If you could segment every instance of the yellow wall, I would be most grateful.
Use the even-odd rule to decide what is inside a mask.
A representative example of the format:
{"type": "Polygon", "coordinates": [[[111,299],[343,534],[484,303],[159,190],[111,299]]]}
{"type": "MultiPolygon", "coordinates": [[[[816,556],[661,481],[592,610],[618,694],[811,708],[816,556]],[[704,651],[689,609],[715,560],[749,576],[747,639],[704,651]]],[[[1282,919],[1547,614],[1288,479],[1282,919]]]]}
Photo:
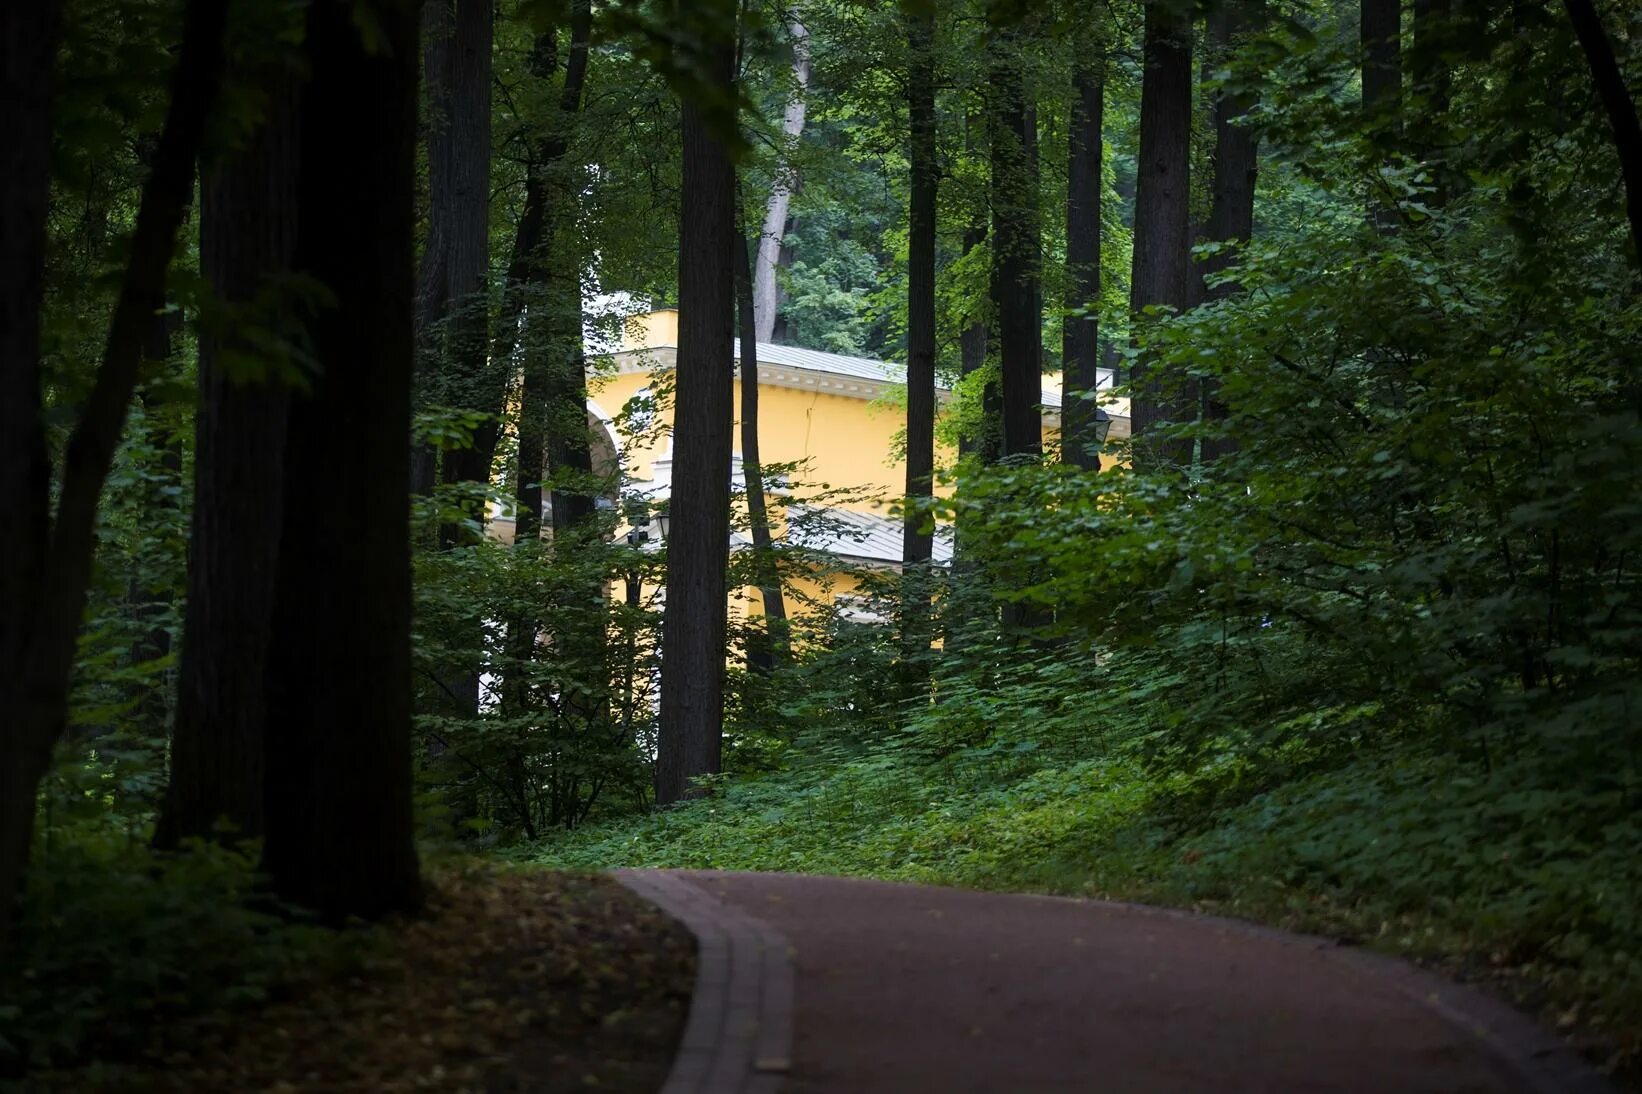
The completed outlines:
{"type": "MultiPolygon", "coordinates": [[[[896,406],[830,392],[765,383],[759,389],[759,435],[762,464],[808,462],[796,475],[800,484],[862,490],[867,497],[829,504],[883,513],[905,490],[905,460],[891,455],[899,446],[897,435],[904,427],[904,411],[896,406]]],[[[596,411],[613,418],[636,393],[652,384],[652,370],[670,369],[676,362],[677,311],[663,309],[628,321],[623,351],[614,358],[624,370],[590,380],[590,399],[596,411]]],[[[654,479],[653,461],[669,454],[670,444],[663,429],[655,446],[625,448],[628,473],[638,479],[654,479]]],[[[732,610],[757,614],[763,610],[756,589],[732,592],[732,610]]],[[[842,574],[825,579],[833,596],[848,595],[859,584],[842,574]]],[[[741,456],[740,381],[735,381],[733,394],[736,417],[732,452],[741,456]]],[[[1045,445],[1058,442],[1057,419],[1045,422],[1045,445]]],[[[950,464],[956,453],[942,446],[936,453],[938,466],[950,464]]],[[[670,405],[661,409],[660,420],[670,428],[673,412],[670,405]]],[[[1059,391],[1058,373],[1045,378],[1046,389],[1059,391]]],[[[819,592],[824,584],[809,580],[805,591],[819,592]]],[[[628,446],[629,438],[617,436],[617,446],[628,446]]]]}
{"type": "MultiPolygon", "coordinates": [[[[759,434],[761,463],[770,464],[809,461],[798,477],[805,483],[864,489],[882,496],[885,503],[904,494],[905,461],[889,458],[905,420],[897,408],[850,397],[794,388],[760,385],[759,434]]],[[[627,373],[594,380],[589,394],[594,404],[607,415],[616,416],[629,399],[652,382],[650,375],[627,373]]],[[[654,477],[652,462],[666,453],[667,442],[663,439],[658,448],[629,450],[629,473],[642,480],[654,477]]],[[[733,440],[733,454],[742,455],[740,416],[741,384],[737,380],[732,391],[737,414],[733,440]]],[[[662,411],[661,420],[671,424],[672,412],[670,406],[662,411]]],[[[670,358],[671,354],[656,352],[657,359],[670,358]]],[[[856,504],[853,508],[874,508],[868,504],[856,504]]]]}

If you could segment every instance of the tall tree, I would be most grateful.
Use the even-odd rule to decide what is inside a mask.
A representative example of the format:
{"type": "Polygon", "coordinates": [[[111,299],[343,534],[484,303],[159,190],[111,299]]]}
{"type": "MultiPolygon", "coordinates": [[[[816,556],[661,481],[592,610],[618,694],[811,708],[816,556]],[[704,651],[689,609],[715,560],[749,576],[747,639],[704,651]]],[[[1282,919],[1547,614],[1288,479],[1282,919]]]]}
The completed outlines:
{"type": "Polygon", "coordinates": [[[777,271],[796,175],[792,157],[805,123],[811,66],[809,33],[803,21],[794,15],[788,26],[793,55],[792,64],[793,92],[784,109],[782,128],[783,147],[775,168],[775,177],[767,203],[762,229],[758,239],[753,282],[754,306],[758,341],[769,342],[774,334],[779,301],[777,271]]]}
{"type": "Polygon", "coordinates": [[[743,475],[754,556],[754,568],[764,615],[764,629],[748,652],[749,667],[767,674],[787,653],[785,604],[775,558],[759,444],[759,380],[755,303],[748,245],[743,237],[738,239],[734,254],[739,334],[738,351],[740,378],[740,421],[743,475]]]}
{"type": "Polygon", "coordinates": [[[989,133],[992,240],[991,294],[997,314],[1002,402],[1002,448],[1004,456],[1041,454],[1041,390],[1042,364],[1041,249],[1036,148],[1035,113],[1027,92],[1023,54],[1029,44],[1019,8],[1005,0],[991,0],[987,8],[991,45],[989,64],[989,133]]]}
{"type": "MultiPolygon", "coordinates": [[[[1361,99],[1366,131],[1384,157],[1390,157],[1400,145],[1402,137],[1402,89],[1401,0],[1361,0],[1359,34],[1362,53],[1361,82],[1361,99]]],[[[1396,214],[1394,203],[1377,194],[1370,197],[1369,221],[1381,232],[1390,232],[1395,228],[1396,214]]]]}
{"type": "Polygon", "coordinates": [[[205,176],[201,189],[200,264],[222,314],[203,329],[199,343],[199,401],[196,416],[196,463],[187,600],[169,783],[154,840],[166,848],[188,837],[212,838],[226,820],[229,839],[261,836],[265,737],[265,683],[283,499],[282,479],[288,400],[283,360],[270,359],[270,348],[288,341],[291,305],[287,299],[296,235],[299,83],[286,58],[262,65],[258,84],[267,108],[260,123],[243,148],[205,176]]]}
{"type": "Polygon", "coordinates": [[[721,765],[732,407],[733,255],[736,240],[734,168],[727,143],[733,132],[734,0],[703,0],[689,15],[700,50],[692,67],[702,83],[684,97],[681,132],[683,149],[678,279],[679,325],[676,376],[671,522],[666,575],[667,615],[664,627],[656,785],[656,802],[666,805],[687,795],[692,777],[718,772],[721,765]]]}
{"type": "MultiPolygon", "coordinates": [[[[538,534],[545,470],[587,472],[592,468],[586,421],[585,371],[581,335],[581,284],[579,262],[569,252],[555,253],[554,246],[566,243],[568,206],[575,200],[575,188],[565,176],[573,119],[580,109],[586,80],[591,13],[589,0],[578,0],[572,7],[568,53],[555,117],[533,149],[519,235],[531,248],[523,257],[517,317],[504,312],[504,322],[522,322],[527,335],[523,351],[515,497],[517,542],[528,542],[538,534]]],[[[562,530],[580,522],[592,509],[592,499],[584,490],[554,492],[553,526],[562,530]]],[[[538,39],[534,52],[533,73],[546,81],[560,68],[552,29],[538,39]]]]}
{"type": "Polygon", "coordinates": [[[25,729],[18,717],[39,594],[47,567],[51,468],[42,418],[40,346],[52,129],[52,91],[60,13],[55,0],[0,7],[0,69],[6,73],[7,94],[0,96],[0,129],[8,134],[9,153],[0,159],[0,700],[9,712],[0,731],[0,950],[4,947],[14,900],[31,843],[36,789],[51,747],[51,738],[37,742],[45,727],[25,729]]]}
{"type": "MultiPolygon", "coordinates": [[[[1192,115],[1191,23],[1171,0],[1153,0],[1145,6],[1143,64],[1131,282],[1131,310],[1136,314],[1153,305],[1182,309],[1188,300],[1189,236],[1189,155],[1192,115]]],[[[1133,382],[1133,431],[1138,437],[1162,422],[1186,420],[1191,414],[1191,396],[1182,392],[1180,378],[1159,376],[1154,364],[1137,360],[1133,382]]],[[[1189,444],[1149,445],[1142,459],[1185,464],[1191,456],[1189,444]]]]}
{"type": "Polygon", "coordinates": [[[1627,211],[1633,247],[1638,262],[1642,264],[1642,123],[1615,56],[1611,42],[1591,0],[1564,0],[1564,4],[1590,69],[1593,83],[1607,115],[1625,186],[1627,211]]]}
{"type": "Polygon", "coordinates": [[[347,4],[315,3],[307,11],[304,56],[309,77],[301,108],[294,268],[326,289],[331,299],[309,324],[309,345],[317,367],[304,392],[292,399],[284,467],[285,516],[280,541],[268,676],[268,718],[279,734],[267,756],[264,863],[278,896],[334,919],[374,917],[419,906],[422,891],[413,834],[411,770],[411,579],[408,517],[402,484],[408,480],[410,400],[414,357],[414,180],[417,92],[417,6],[415,0],[378,0],[366,35],[347,4]]]}
{"type": "Polygon", "coordinates": [[[126,420],[153,314],[163,306],[166,277],[192,190],[194,163],[223,78],[226,0],[191,0],[185,11],[183,41],[152,166],[144,182],[126,263],[97,374],[65,450],[54,521],[51,517],[51,473],[42,414],[39,310],[42,291],[57,5],[11,5],[0,19],[0,47],[8,88],[0,109],[9,150],[0,173],[0,318],[0,458],[0,705],[7,715],[0,723],[0,940],[3,945],[31,849],[37,790],[67,720],[71,669],[91,576],[99,500],[126,420]]]}
{"type": "Polygon", "coordinates": [[[933,487],[934,457],[936,312],[935,276],[938,163],[936,159],[935,19],[932,6],[910,11],[905,15],[908,44],[908,105],[910,125],[909,159],[907,343],[906,502],[902,551],[903,579],[910,584],[902,604],[904,634],[927,645],[927,568],[933,553],[933,533],[927,529],[933,487]]]}
{"type": "MultiPolygon", "coordinates": [[[[493,0],[426,0],[424,11],[426,101],[428,105],[429,233],[418,274],[416,324],[423,351],[422,383],[424,400],[490,412],[491,393],[506,362],[489,362],[489,267],[492,62],[494,23],[493,0]]],[[[491,453],[475,446],[446,452],[440,477],[448,484],[467,483],[481,487],[489,481],[491,453]]],[[[458,531],[449,525],[441,531],[442,543],[454,543],[458,531]]]]}
{"type": "Polygon", "coordinates": [[[1099,385],[1098,314],[1101,286],[1103,140],[1105,59],[1103,50],[1081,50],[1073,65],[1068,140],[1066,223],[1066,317],[1063,323],[1063,368],[1062,459],[1086,470],[1100,470],[1100,461],[1096,446],[1094,397],[1099,385]]]}
{"type": "Polygon", "coordinates": [[[583,184],[579,165],[567,160],[575,122],[582,108],[587,78],[592,13],[590,0],[572,0],[570,24],[570,48],[554,131],[549,139],[545,155],[560,177],[555,191],[560,199],[548,225],[549,239],[557,242],[564,257],[547,270],[549,295],[545,311],[551,385],[544,408],[547,436],[547,466],[560,484],[552,491],[553,525],[557,534],[582,526],[593,513],[595,492],[590,483],[593,470],[588,421],[582,278],[583,255],[569,238],[575,232],[573,211],[583,184]]]}
{"type": "MultiPolygon", "coordinates": [[[[1245,244],[1252,236],[1255,193],[1258,174],[1258,135],[1245,122],[1255,103],[1252,95],[1239,89],[1216,94],[1213,115],[1214,137],[1212,197],[1208,231],[1211,241],[1245,244]]],[[[1209,15],[1208,34],[1210,49],[1225,56],[1247,35],[1264,26],[1264,0],[1230,0],[1209,15]]],[[[1205,419],[1223,422],[1228,412],[1219,395],[1218,381],[1205,381],[1203,396],[1205,419]]],[[[1236,448],[1234,438],[1205,436],[1201,452],[1204,462],[1216,459],[1236,448]]],[[[1223,273],[1235,259],[1231,254],[1223,253],[1210,256],[1201,266],[1205,276],[1223,273]]],[[[1223,281],[1206,288],[1208,300],[1222,299],[1236,291],[1234,283],[1223,281]]]]}

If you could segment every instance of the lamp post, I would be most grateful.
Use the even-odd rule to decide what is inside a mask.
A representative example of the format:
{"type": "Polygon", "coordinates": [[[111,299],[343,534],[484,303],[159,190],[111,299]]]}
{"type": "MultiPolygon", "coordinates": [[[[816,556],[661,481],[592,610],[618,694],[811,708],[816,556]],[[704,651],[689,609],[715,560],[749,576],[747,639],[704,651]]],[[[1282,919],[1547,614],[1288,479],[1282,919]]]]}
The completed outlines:
{"type": "MultiPolygon", "coordinates": [[[[1109,435],[1112,424],[1111,416],[1102,408],[1096,406],[1092,422],[1093,442],[1093,448],[1098,449],[1104,445],[1109,435]]],[[[1093,470],[1097,472],[1102,470],[1102,465],[1098,452],[1090,452],[1093,459],[1093,470]]]]}
{"type": "Polygon", "coordinates": [[[1097,445],[1104,445],[1110,433],[1112,422],[1111,416],[1102,408],[1097,407],[1095,411],[1094,424],[1094,437],[1097,445]]]}
{"type": "MultiPolygon", "coordinates": [[[[631,565],[625,573],[625,583],[626,603],[631,607],[638,606],[640,599],[640,585],[637,565],[631,565]]],[[[649,540],[648,529],[634,528],[627,533],[626,538],[628,546],[636,550],[649,540]]]]}

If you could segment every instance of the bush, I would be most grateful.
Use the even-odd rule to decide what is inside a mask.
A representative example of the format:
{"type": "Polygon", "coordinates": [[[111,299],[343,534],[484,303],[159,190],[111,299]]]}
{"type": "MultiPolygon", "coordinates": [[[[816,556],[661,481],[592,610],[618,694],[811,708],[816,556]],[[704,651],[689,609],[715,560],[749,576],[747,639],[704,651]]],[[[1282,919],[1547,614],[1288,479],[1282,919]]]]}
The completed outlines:
{"type": "Polygon", "coordinates": [[[0,1075],[76,1067],[92,1061],[118,1061],[155,1047],[160,1035],[181,1042],[193,1032],[233,1022],[235,1012],[329,969],[343,967],[367,951],[356,932],[334,932],[296,920],[260,896],[253,852],[197,843],[177,853],[159,855],[122,837],[97,832],[57,832],[50,852],[33,865],[18,927],[19,950],[0,984],[0,1075]]]}

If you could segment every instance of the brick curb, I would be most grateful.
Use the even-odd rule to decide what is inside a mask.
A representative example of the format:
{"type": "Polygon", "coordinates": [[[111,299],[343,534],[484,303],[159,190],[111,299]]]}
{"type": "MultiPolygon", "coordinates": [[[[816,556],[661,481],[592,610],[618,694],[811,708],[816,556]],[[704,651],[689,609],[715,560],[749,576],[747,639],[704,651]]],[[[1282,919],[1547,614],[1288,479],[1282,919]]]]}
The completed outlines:
{"type": "Polygon", "coordinates": [[[664,871],[623,869],[610,874],[618,882],[683,923],[698,939],[696,984],[678,1053],[660,1094],[777,1094],[791,1066],[794,976],[787,940],[771,927],[722,902],[682,878],[664,871]]]}

